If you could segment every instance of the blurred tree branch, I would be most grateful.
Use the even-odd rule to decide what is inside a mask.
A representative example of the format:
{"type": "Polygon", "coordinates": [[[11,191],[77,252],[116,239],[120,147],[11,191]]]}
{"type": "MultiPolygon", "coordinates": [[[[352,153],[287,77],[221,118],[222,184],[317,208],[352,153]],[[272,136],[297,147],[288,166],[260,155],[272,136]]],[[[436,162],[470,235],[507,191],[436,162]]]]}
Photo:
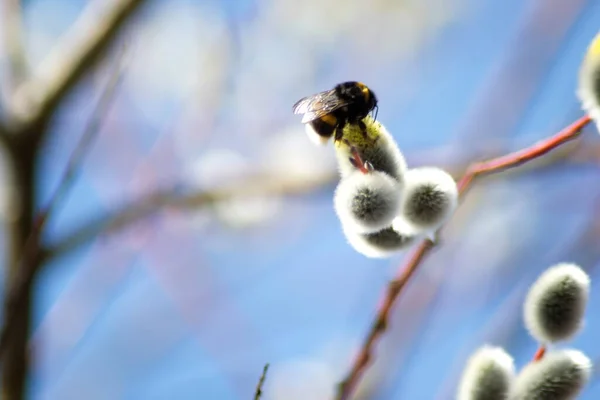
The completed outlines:
{"type": "Polygon", "coordinates": [[[24,44],[22,21],[22,15],[21,0],[3,0],[3,6],[2,21],[4,44],[7,58],[6,85],[6,89],[8,93],[12,93],[25,79],[28,73],[28,66],[24,44]]]}
{"type": "MultiPolygon", "coordinates": [[[[247,177],[242,184],[236,182],[218,189],[208,190],[198,190],[183,194],[176,189],[166,189],[154,192],[121,207],[107,215],[98,216],[84,222],[58,241],[50,244],[44,251],[44,260],[49,261],[75,250],[89,243],[99,236],[106,235],[120,231],[142,220],[164,208],[168,208],[183,211],[192,211],[234,198],[241,198],[256,195],[290,196],[304,194],[318,189],[327,185],[334,185],[337,181],[339,175],[335,172],[312,176],[309,180],[302,180],[288,176],[272,176],[262,175],[247,177]]],[[[507,171],[503,176],[505,179],[507,174],[521,174],[552,165],[558,162],[580,162],[580,153],[583,151],[588,153],[592,152],[590,146],[582,146],[578,143],[571,143],[561,147],[547,157],[537,159],[516,170],[507,171]]],[[[443,167],[453,175],[457,177],[469,166],[466,162],[453,165],[447,165],[443,167]]],[[[600,148],[595,148],[596,152],[600,155],[600,148]]]]}
{"type": "Polygon", "coordinates": [[[4,125],[0,119],[0,143],[3,147],[4,145],[3,151],[7,151],[10,144],[10,137],[7,129],[4,125]]]}
{"type": "Polygon", "coordinates": [[[27,294],[27,289],[36,274],[43,264],[41,257],[42,250],[39,243],[39,238],[48,220],[64,199],[69,190],[94,139],[98,135],[101,122],[104,120],[111,104],[117,87],[120,81],[123,64],[119,59],[110,75],[105,88],[90,118],[82,136],[69,161],[63,175],[59,180],[59,184],[46,207],[39,211],[35,219],[33,228],[26,242],[24,253],[19,261],[20,266],[6,295],[6,308],[3,327],[0,333],[0,356],[4,355],[11,337],[16,326],[15,322],[17,317],[21,313],[27,294]]]}
{"type": "Polygon", "coordinates": [[[20,134],[37,132],[38,136],[42,134],[40,130],[31,129],[49,118],[53,113],[59,103],[111,44],[119,32],[122,26],[132,15],[145,0],[108,0],[102,2],[96,1],[89,5],[78,19],[40,66],[32,78],[20,85],[8,105],[8,109],[10,113],[9,126],[14,129],[20,134]]]}
{"type": "Polygon", "coordinates": [[[333,184],[338,176],[336,171],[302,180],[292,177],[262,176],[248,177],[241,183],[237,182],[223,188],[205,191],[201,190],[181,195],[177,189],[167,189],[155,192],[122,207],[108,215],[99,216],[83,223],[64,238],[56,243],[49,246],[44,252],[44,260],[49,260],[74,250],[90,242],[99,236],[114,233],[130,226],[165,208],[187,211],[197,210],[215,203],[234,198],[242,198],[255,195],[266,195],[289,196],[307,193],[329,184],[333,184]]]}
{"type": "MultiPolygon", "coordinates": [[[[33,76],[21,83],[14,92],[10,91],[5,109],[5,118],[0,127],[1,140],[5,146],[10,182],[5,186],[10,190],[7,229],[8,242],[7,249],[7,297],[5,301],[5,317],[1,349],[3,357],[2,397],[10,400],[26,398],[26,384],[28,369],[28,352],[27,345],[30,333],[32,290],[36,275],[42,262],[40,240],[41,230],[48,215],[35,217],[37,166],[40,145],[49,133],[49,122],[63,99],[90,69],[114,40],[124,24],[144,2],[143,0],[110,0],[89,5],[75,24],[61,40],[33,76]]],[[[15,0],[4,0],[7,13],[4,20],[6,41],[14,41],[14,48],[9,50],[11,78],[20,77],[15,69],[23,64],[21,43],[22,25],[19,2],[15,0]]]]}
{"type": "Polygon", "coordinates": [[[90,147],[100,131],[101,124],[106,117],[113,102],[114,96],[122,77],[122,73],[124,69],[127,60],[124,60],[125,52],[125,46],[118,55],[115,64],[109,74],[108,80],[98,101],[98,102],[89,119],[81,137],[69,160],[64,173],[59,180],[58,186],[50,199],[49,204],[38,213],[39,224],[38,229],[43,229],[47,221],[50,216],[64,199],[73,184],[74,179],[80,171],[83,162],[89,151],[90,147]]]}

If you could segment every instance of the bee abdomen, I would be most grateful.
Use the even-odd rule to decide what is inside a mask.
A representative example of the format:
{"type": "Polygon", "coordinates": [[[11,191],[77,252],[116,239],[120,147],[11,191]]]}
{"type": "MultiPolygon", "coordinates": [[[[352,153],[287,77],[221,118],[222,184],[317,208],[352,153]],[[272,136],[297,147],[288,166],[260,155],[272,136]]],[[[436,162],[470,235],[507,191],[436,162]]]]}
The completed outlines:
{"type": "Polygon", "coordinates": [[[312,121],[310,123],[315,132],[319,135],[325,137],[330,137],[333,135],[337,125],[337,118],[331,115],[327,115],[323,117],[312,121]]]}

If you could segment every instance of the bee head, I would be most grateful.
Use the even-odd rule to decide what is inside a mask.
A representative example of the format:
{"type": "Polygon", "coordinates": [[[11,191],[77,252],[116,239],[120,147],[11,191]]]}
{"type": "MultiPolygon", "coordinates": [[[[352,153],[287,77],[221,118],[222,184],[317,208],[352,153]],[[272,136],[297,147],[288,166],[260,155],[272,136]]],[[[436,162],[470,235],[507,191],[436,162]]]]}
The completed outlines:
{"type": "Polygon", "coordinates": [[[371,110],[375,109],[377,113],[378,107],[378,103],[377,98],[373,91],[369,89],[366,85],[360,82],[355,82],[355,86],[360,89],[361,95],[368,109],[371,110]]]}
{"type": "Polygon", "coordinates": [[[368,113],[377,108],[378,101],[373,91],[370,90],[366,85],[361,82],[353,81],[348,81],[337,85],[336,88],[337,93],[340,98],[345,99],[353,103],[358,110],[360,110],[357,115],[361,118],[365,117],[368,113]]]}

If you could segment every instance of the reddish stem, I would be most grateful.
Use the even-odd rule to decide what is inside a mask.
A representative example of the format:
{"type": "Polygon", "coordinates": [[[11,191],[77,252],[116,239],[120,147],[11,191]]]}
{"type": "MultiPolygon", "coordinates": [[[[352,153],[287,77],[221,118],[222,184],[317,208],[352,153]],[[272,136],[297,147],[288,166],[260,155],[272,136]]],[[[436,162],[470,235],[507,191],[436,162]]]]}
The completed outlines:
{"type": "MultiPolygon", "coordinates": [[[[417,270],[422,261],[434,246],[430,240],[426,239],[416,248],[406,263],[399,268],[397,276],[388,287],[384,293],[384,299],[377,313],[366,338],[350,371],[340,385],[336,399],[341,400],[347,400],[353,392],[372,358],[373,349],[377,341],[384,332],[388,324],[390,312],[398,297],[409,280],[417,270]]],[[[578,137],[582,129],[591,122],[591,118],[586,115],[556,134],[529,147],[513,153],[486,161],[472,164],[458,182],[459,193],[462,197],[477,176],[492,173],[497,173],[517,166],[542,156],[563,144],[578,137]]]]}
{"type": "Polygon", "coordinates": [[[546,352],[546,347],[542,345],[540,345],[535,354],[533,360],[533,362],[536,362],[542,359],[544,356],[546,352]]]}

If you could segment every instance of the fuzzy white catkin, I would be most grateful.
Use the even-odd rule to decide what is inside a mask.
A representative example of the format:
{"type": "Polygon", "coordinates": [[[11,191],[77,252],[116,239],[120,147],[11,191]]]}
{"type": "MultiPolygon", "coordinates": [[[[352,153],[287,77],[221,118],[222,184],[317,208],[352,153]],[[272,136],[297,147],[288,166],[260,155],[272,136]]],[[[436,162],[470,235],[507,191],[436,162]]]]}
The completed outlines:
{"type": "Polygon", "coordinates": [[[590,44],[585,55],[580,68],[577,94],[582,105],[583,110],[587,112],[593,119],[598,127],[600,124],[600,32],[594,38],[590,44]]]}
{"type": "Polygon", "coordinates": [[[592,367],[592,362],[586,355],[579,351],[566,349],[546,353],[540,361],[532,362],[522,369],[515,381],[511,400],[575,400],[590,378],[592,367]]]}
{"type": "Polygon", "coordinates": [[[515,370],[513,358],[503,349],[499,347],[484,346],[479,349],[470,357],[464,370],[462,376],[458,389],[457,400],[508,400],[515,375],[515,370]]]}
{"type": "Polygon", "coordinates": [[[314,144],[319,146],[323,146],[327,145],[330,139],[330,138],[325,137],[318,134],[314,129],[310,123],[307,123],[303,126],[305,126],[305,131],[310,141],[314,144]]]}
{"type": "Polygon", "coordinates": [[[417,235],[430,234],[436,230],[452,216],[458,204],[458,189],[455,181],[450,174],[440,168],[432,167],[421,167],[408,170],[404,176],[404,182],[403,193],[398,217],[393,222],[393,228],[403,234],[412,234],[417,235]]]}
{"type": "Polygon", "coordinates": [[[549,268],[540,275],[530,288],[526,297],[523,308],[525,326],[534,338],[541,343],[547,344],[566,340],[572,337],[579,331],[582,324],[589,294],[590,279],[586,272],[576,265],[571,263],[560,263],[549,268]]]}
{"type": "MultiPolygon", "coordinates": [[[[367,129],[367,135],[372,138],[375,138],[375,142],[365,141],[362,132],[358,126],[354,125],[347,125],[344,129],[344,137],[352,143],[364,162],[369,162],[372,166],[374,170],[384,172],[401,183],[404,174],[407,169],[407,163],[396,142],[393,137],[382,124],[374,120],[371,116],[367,116],[363,121],[367,129]]],[[[341,142],[336,145],[336,156],[338,160],[338,168],[342,178],[352,174],[357,168],[349,161],[352,156],[350,147],[346,144],[341,142]]]]}
{"type": "Polygon", "coordinates": [[[415,241],[415,237],[401,235],[395,231],[390,227],[385,228],[377,232],[364,234],[355,232],[343,226],[343,231],[349,244],[359,253],[369,258],[385,258],[390,257],[412,245],[415,241]]]}
{"type": "Polygon", "coordinates": [[[352,174],[342,179],[336,189],[334,197],[334,207],[342,225],[356,233],[374,233],[390,225],[398,210],[401,192],[398,182],[383,172],[373,171],[365,174],[356,169],[352,174]]]}

